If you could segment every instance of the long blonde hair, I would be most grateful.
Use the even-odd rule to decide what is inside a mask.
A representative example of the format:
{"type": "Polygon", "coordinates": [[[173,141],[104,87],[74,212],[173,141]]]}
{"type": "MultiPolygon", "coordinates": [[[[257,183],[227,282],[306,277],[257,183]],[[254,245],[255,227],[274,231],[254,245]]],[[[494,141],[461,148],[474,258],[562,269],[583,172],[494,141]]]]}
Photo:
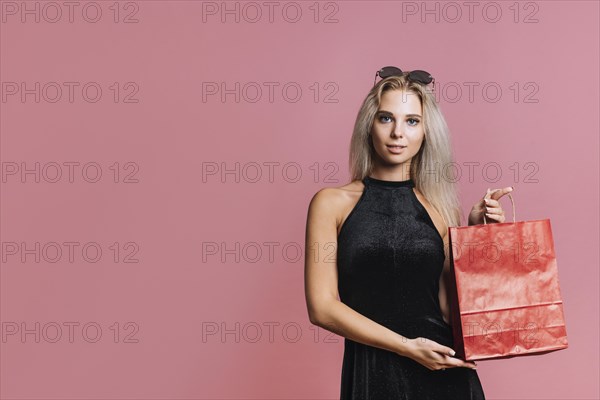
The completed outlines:
{"type": "Polygon", "coordinates": [[[458,190],[452,176],[446,176],[446,171],[452,170],[453,158],[449,129],[432,93],[421,84],[408,80],[405,74],[401,76],[393,76],[383,79],[371,89],[363,102],[356,119],[350,145],[349,165],[352,180],[361,180],[372,172],[373,165],[374,149],[370,140],[370,135],[375,116],[380,106],[382,94],[389,90],[402,90],[407,93],[411,92],[417,95],[421,103],[423,111],[423,123],[425,134],[420,150],[411,160],[410,178],[415,182],[415,186],[443,218],[447,226],[460,226],[464,218],[458,196],[458,190]]]}

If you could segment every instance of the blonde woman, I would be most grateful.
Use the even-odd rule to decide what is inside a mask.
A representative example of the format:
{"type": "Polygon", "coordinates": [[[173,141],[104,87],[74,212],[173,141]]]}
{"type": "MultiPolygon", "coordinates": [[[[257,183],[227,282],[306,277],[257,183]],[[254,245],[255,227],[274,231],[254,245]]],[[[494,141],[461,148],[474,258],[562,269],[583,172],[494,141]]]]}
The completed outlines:
{"type": "MultiPolygon", "coordinates": [[[[449,270],[447,230],[449,226],[460,226],[462,215],[455,184],[445,177],[443,168],[453,162],[448,127],[428,86],[435,80],[425,71],[403,72],[395,67],[385,67],[376,73],[383,79],[370,90],[359,111],[350,144],[351,182],[341,187],[323,188],[314,195],[309,205],[306,232],[305,291],[309,318],[312,323],[344,337],[344,354],[341,375],[341,399],[414,400],[461,399],[478,400],[486,398],[474,364],[454,357],[452,330],[450,326],[447,279],[449,270]]],[[[472,208],[468,225],[483,223],[484,212],[488,223],[505,221],[505,216],[498,199],[510,191],[511,187],[490,191],[472,208]]]]}

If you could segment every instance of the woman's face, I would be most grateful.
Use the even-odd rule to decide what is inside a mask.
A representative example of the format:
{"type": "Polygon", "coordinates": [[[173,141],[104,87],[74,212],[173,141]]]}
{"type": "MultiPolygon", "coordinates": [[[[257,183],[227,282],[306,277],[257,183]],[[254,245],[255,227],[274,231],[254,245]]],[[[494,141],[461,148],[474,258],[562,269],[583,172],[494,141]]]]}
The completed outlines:
{"type": "MultiPolygon", "coordinates": [[[[372,140],[375,151],[379,157],[375,162],[385,167],[392,167],[398,165],[410,167],[410,160],[419,152],[424,136],[422,109],[421,102],[416,94],[399,90],[389,90],[383,93],[378,111],[375,116],[371,132],[372,140]],[[402,147],[391,147],[397,145],[402,147]]],[[[407,168],[404,172],[409,173],[407,168]]]]}

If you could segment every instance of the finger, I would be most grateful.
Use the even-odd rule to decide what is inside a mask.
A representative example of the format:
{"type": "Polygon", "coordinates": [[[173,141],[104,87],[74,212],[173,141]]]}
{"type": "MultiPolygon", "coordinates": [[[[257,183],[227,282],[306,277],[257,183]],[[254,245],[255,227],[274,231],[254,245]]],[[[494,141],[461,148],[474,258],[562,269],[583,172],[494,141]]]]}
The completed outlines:
{"type": "Polygon", "coordinates": [[[492,191],[488,188],[486,192],[486,194],[483,199],[483,200],[488,199],[492,198],[491,197],[492,191]]]}
{"type": "Polygon", "coordinates": [[[465,364],[457,366],[457,367],[461,367],[468,368],[475,370],[477,369],[477,366],[471,363],[465,363],[465,364]]]}
{"type": "Polygon", "coordinates": [[[485,216],[501,223],[505,221],[505,214],[503,210],[498,208],[487,208],[486,206],[486,209],[485,216]]]}
{"type": "Polygon", "coordinates": [[[498,189],[494,189],[490,195],[491,198],[495,200],[497,200],[504,196],[505,195],[513,191],[513,187],[504,187],[506,188],[498,189]]]}
{"type": "Polygon", "coordinates": [[[443,355],[444,356],[453,356],[455,355],[455,351],[451,348],[446,346],[440,345],[433,351],[435,351],[443,355]]]}
{"type": "Polygon", "coordinates": [[[485,203],[486,206],[491,207],[501,207],[500,201],[490,198],[487,199],[483,199],[485,203]]]}
{"type": "Polygon", "coordinates": [[[475,369],[477,368],[477,365],[473,362],[464,362],[462,365],[462,367],[465,367],[475,369]]]}
{"type": "Polygon", "coordinates": [[[465,367],[469,368],[476,369],[476,365],[474,362],[470,362],[459,359],[449,357],[448,360],[447,365],[450,367],[465,367]]]}
{"type": "Polygon", "coordinates": [[[487,213],[494,214],[503,214],[504,212],[502,208],[498,207],[494,207],[486,206],[485,208],[487,213]]]}
{"type": "Polygon", "coordinates": [[[485,212],[486,217],[491,218],[495,220],[500,221],[503,219],[502,216],[502,215],[495,214],[491,214],[486,212],[486,214],[485,212]]]}

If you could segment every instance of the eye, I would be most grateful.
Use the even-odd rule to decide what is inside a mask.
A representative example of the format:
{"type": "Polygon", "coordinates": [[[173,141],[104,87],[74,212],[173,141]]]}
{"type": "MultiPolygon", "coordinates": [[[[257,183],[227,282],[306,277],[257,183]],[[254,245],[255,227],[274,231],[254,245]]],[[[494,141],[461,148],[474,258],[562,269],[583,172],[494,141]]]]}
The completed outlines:
{"type": "Polygon", "coordinates": [[[383,121],[382,119],[386,118],[391,120],[391,117],[387,115],[380,115],[379,117],[379,121],[382,122],[389,122],[387,121],[383,121]]]}
{"type": "Polygon", "coordinates": [[[413,124],[410,125],[412,126],[416,126],[420,121],[419,119],[411,118],[409,118],[408,121],[415,121],[415,123],[413,124]]]}

